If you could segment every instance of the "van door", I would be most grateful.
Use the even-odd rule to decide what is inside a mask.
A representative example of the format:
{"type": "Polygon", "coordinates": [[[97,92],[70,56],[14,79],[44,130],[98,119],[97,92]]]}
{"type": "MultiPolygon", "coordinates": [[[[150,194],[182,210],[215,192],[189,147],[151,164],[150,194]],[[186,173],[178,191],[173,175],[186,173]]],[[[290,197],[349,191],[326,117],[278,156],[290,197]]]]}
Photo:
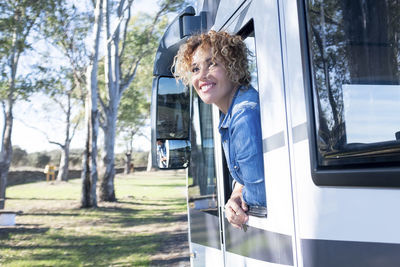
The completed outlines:
{"type": "MultiPolygon", "coordinates": [[[[268,214],[266,218],[251,216],[248,223],[247,231],[239,230],[231,226],[225,218],[223,226],[225,253],[225,266],[269,266],[270,262],[276,266],[296,266],[296,249],[291,180],[289,153],[287,141],[287,129],[286,110],[284,98],[284,79],[282,63],[281,31],[279,20],[279,9],[277,1],[246,1],[232,17],[228,22],[224,22],[219,25],[215,25],[215,30],[224,30],[242,35],[248,47],[252,51],[254,58],[251,62],[252,84],[259,91],[263,142],[264,164],[268,214]]],[[[225,183],[225,196],[229,198],[229,183],[225,183]]],[[[228,170],[224,167],[224,176],[226,181],[228,176],[228,170]]]]}
{"type": "Polygon", "coordinates": [[[220,219],[218,205],[218,200],[214,151],[214,140],[211,105],[205,104],[197,95],[193,95],[193,101],[191,143],[191,162],[188,175],[188,208],[190,231],[190,240],[191,258],[192,266],[224,266],[220,230],[220,219]]]}

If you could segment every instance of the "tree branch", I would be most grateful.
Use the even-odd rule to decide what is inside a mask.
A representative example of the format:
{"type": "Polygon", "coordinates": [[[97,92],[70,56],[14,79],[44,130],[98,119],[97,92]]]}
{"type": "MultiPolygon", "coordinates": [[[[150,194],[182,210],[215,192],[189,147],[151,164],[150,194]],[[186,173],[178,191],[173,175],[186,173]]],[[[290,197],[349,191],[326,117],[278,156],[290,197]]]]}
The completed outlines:
{"type": "Polygon", "coordinates": [[[134,79],[136,75],[138,67],[139,67],[140,62],[142,58],[141,56],[136,62],[133,70],[131,74],[127,75],[126,79],[124,79],[124,83],[120,85],[119,92],[119,96],[122,96],[123,92],[128,88],[130,84],[134,79]]]}
{"type": "Polygon", "coordinates": [[[61,147],[61,148],[65,147],[60,143],[55,141],[50,140],[50,139],[47,133],[44,131],[34,126],[28,124],[22,120],[14,117],[14,119],[20,122],[25,126],[29,128],[33,129],[39,132],[44,135],[48,142],[52,144],[55,144],[61,147]]]}
{"type": "MultiPolygon", "coordinates": [[[[107,40],[107,44],[111,42],[114,38],[114,36],[118,30],[118,29],[124,18],[125,11],[130,8],[133,2],[134,1],[129,1],[127,6],[125,7],[121,13],[121,16],[119,16],[117,23],[115,26],[115,28],[110,32],[110,36],[107,40]]],[[[125,2],[126,1],[122,0],[121,2],[125,2]]]]}
{"type": "MultiPolygon", "coordinates": [[[[122,46],[121,50],[119,54],[119,57],[122,58],[122,56],[125,50],[126,45],[126,41],[128,25],[130,21],[131,17],[131,10],[129,7],[128,12],[128,16],[125,22],[122,41],[122,46]]],[[[122,62],[119,63],[122,64],[122,62]]]]}
{"type": "Polygon", "coordinates": [[[69,141],[70,143],[75,135],[77,129],[79,125],[82,120],[82,116],[80,116],[78,120],[75,124],[72,130],[71,137],[70,136],[69,141]]]}

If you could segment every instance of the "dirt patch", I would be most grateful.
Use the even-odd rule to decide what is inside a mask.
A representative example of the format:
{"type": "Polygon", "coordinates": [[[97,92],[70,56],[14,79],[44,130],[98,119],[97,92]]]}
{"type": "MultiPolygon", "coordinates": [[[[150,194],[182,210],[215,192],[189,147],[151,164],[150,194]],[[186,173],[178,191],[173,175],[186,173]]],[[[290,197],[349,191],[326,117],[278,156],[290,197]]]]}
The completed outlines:
{"type": "Polygon", "coordinates": [[[160,231],[163,237],[161,241],[161,246],[157,253],[151,257],[151,266],[170,266],[185,267],[190,266],[190,264],[188,238],[187,217],[185,213],[179,217],[173,224],[157,229],[151,229],[152,232],[160,231]]]}

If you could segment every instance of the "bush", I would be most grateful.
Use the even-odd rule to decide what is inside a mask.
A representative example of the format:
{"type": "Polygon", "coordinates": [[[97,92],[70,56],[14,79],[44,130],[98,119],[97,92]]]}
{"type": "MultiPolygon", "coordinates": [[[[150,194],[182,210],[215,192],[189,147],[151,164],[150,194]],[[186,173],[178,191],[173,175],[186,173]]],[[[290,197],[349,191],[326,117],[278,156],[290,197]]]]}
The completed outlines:
{"type": "Polygon", "coordinates": [[[25,166],[28,162],[28,153],[23,149],[17,146],[13,146],[13,151],[11,165],[14,166],[25,166]]]}
{"type": "MultiPolygon", "coordinates": [[[[134,163],[134,166],[137,167],[142,167],[147,166],[148,157],[148,153],[150,152],[146,152],[140,151],[141,152],[135,151],[133,151],[132,154],[132,163],[134,163]]],[[[115,166],[118,167],[125,167],[125,160],[126,158],[125,153],[120,153],[115,155],[115,166]]]]}
{"type": "Polygon", "coordinates": [[[39,168],[43,168],[50,162],[51,158],[46,152],[36,152],[28,155],[29,163],[30,166],[39,168]]]}

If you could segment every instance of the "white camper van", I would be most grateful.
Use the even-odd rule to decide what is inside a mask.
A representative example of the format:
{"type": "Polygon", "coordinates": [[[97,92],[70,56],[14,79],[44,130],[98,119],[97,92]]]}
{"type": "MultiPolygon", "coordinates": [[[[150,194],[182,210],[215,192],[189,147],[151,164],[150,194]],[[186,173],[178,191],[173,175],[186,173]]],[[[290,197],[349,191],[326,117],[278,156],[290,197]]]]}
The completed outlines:
{"type": "Polygon", "coordinates": [[[152,130],[154,162],[162,169],[187,168],[189,239],[192,266],[274,266],[323,267],[400,267],[400,0],[202,0],[193,7],[188,7],[169,25],[160,43],[155,62],[152,103],[152,130]],[[267,205],[267,214],[250,214],[246,231],[233,228],[224,217],[224,206],[231,193],[231,181],[223,154],[218,130],[219,110],[202,102],[193,90],[176,82],[171,73],[171,63],[180,45],[191,35],[210,30],[222,30],[241,35],[252,52],[251,63],[252,85],[259,91],[267,205]]]}

